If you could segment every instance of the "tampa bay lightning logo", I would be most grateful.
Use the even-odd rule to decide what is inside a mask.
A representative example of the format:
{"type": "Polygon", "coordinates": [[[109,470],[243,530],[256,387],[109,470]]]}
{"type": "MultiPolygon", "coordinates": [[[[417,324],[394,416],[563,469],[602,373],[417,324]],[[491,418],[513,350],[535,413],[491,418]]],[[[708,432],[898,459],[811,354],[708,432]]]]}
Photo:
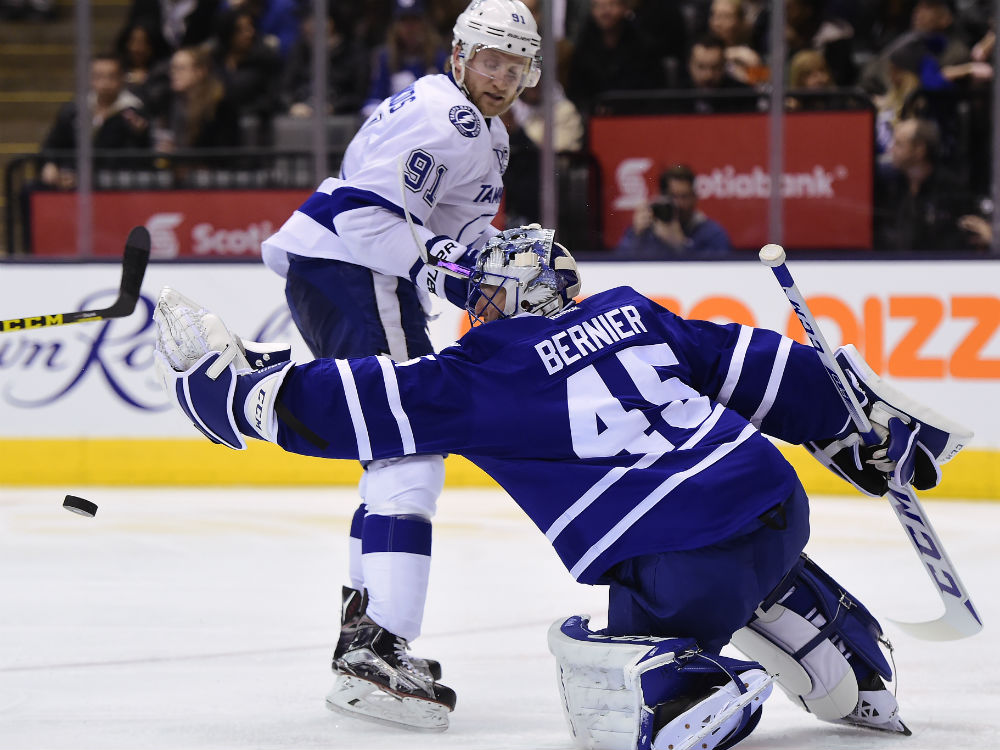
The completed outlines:
{"type": "Polygon", "coordinates": [[[449,119],[462,136],[473,138],[479,135],[481,128],[480,121],[472,107],[467,105],[457,105],[451,108],[449,115],[449,119]]]}

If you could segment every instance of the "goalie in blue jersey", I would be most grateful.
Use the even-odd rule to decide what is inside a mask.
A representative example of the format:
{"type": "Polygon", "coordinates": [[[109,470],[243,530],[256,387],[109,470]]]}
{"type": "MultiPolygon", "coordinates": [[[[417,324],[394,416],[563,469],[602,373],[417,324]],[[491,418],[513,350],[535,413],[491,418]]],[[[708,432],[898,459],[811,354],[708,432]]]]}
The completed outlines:
{"type": "MultiPolygon", "coordinates": [[[[578,582],[609,586],[608,626],[598,633],[580,615],[558,621],[549,631],[550,648],[557,660],[564,707],[578,745],[614,750],[731,747],[754,730],[774,681],[817,718],[908,735],[886,681],[892,678],[880,625],[865,607],[802,552],[809,534],[807,497],[793,469],[766,435],[829,450],[838,461],[854,429],[815,351],[769,330],[680,318],[626,286],[599,293],[575,304],[580,282],[574,261],[549,232],[534,225],[502,233],[488,242],[468,272],[468,311],[476,324],[454,347],[399,364],[384,356],[249,368],[243,343],[214,316],[173,290],[164,289],[154,317],[159,331],[156,360],[169,392],[199,429],[215,441],[239,450],[251,436],[303,455],[360,460],[461,453],[496,479],[547,537],[578,582]],[[731,641],[753,661],[722,657],[719,651],[731,641]]],[[[431,675],[382,657],[379,632],[365,658],[340,664],[354,700],[395,701],[398,724],[440,729],[451,707],[435,699],[431,675]]],[[[904,441],[902,452],[888,443],[845,463],[845,475],[873,487],[899,464],[914,465],[913,483],[922,488],[938,482],[937,459],[950,457],[954,446],[904,441]]],[[[910,428],[948,437],[929,409],[916,416],[894,407],[882,410],[910,428]]]]}

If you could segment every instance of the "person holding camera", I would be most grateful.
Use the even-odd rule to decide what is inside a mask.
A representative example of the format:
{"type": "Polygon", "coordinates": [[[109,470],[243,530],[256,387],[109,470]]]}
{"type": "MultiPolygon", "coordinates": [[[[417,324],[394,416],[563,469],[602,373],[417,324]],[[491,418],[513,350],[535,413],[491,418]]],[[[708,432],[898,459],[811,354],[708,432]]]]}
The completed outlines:
{"type": "Polygon", "coordinates": [[[695,176],[690,167],[679,163],[662,174],[659,181],[661,193],[636,209],[631,226],[627,229],[615,250],[617,254],[634,259],[725,255],[733,249],[728,234],[722,226],[697,209],[697,196],[694,188],[695,176]]]}

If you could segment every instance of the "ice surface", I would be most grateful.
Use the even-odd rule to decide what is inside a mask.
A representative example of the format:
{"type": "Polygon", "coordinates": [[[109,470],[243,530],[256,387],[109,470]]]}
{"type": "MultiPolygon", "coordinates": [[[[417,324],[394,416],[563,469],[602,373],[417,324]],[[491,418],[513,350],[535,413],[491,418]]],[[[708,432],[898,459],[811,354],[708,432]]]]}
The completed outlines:
{"type": "MultiPolygon", "coordinates": [[[[541,535],[501,491],[445,489],[436,523],[431,587],[423,634],[413,652],[439,659],[459,701],[445,734],[412,734],[342,717],[324,709],[324,694],[333,682],[327,665],[338,628],[340,585],[346,581],[347,530],[356,502],[353,490],[220,490],[57,488],[0,490],[0,747],[4,750],[191,750],[264,748],[390,750],[518,748],[537,750],[572,747],[558,704],[552,660],[545,645],[546,627],[558,617],[586,611],[603,621],[605,590],[575,584],[541,535]],[[82,495],[101,506],[93,519],[69,513],[60,506],[66,492],[82,495]]],[[[902,715],[915,734],[907,739],[821,723],[791,704],[778,690],[767,703],[761,726],[740,748],[778,750],[1000,748],[1000,584],[996,534],[1000,524],[1000,503],[936,502],[925,492],[926,508],[988,626],[975,638],[949,643],[925,643],[908,638],[886,620],[934,618],[942,607],[897,521],[881,500],[814,498],[811,554],[880,617],[896,647],[902,715]]]]}

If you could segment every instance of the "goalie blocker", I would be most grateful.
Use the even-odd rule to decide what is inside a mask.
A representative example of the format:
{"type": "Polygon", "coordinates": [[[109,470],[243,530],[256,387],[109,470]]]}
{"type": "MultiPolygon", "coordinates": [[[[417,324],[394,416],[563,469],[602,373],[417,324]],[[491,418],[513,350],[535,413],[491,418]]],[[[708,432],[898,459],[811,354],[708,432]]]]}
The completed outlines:
{"type": "Polygon", "coordinates": [[[834,438],[804,443],[805,447],[818,461],[866,495],[879,497],[887,493],[890,477],[902,486],[910,484],[916,489],[925,490],[937,486],[941,478],[940,465],[952,459],[972,438],[973,432],[904,394],[878,377],[863,359],[854,346],[849,344],[839,348],[834,354],[865,413],[882,442],[876,445],[866,446],[861,435],[853,425],[834,438]]]}

